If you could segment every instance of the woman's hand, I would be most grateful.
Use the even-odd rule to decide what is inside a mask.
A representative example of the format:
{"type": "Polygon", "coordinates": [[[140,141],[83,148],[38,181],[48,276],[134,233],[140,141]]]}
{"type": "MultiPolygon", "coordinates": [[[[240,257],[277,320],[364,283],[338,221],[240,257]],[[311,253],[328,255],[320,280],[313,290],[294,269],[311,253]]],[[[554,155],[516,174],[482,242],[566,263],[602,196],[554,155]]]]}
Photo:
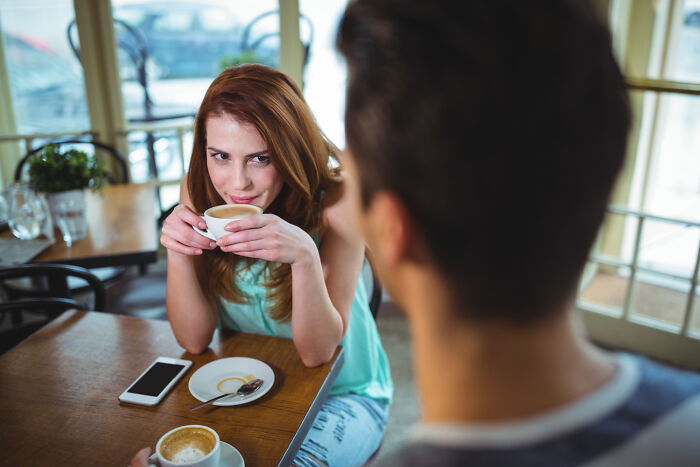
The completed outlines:
{"type": "Polygon", "coordinates": [[[221,237],[217,242],[222,251],[231,252],[243,256],[281,263],[296,264],[307,262],[319,257],[318,250],[312,239],[305,231],[273,214],[261,214],[250,216],[230,223],[225,227],[232,234],[221,237]]]}
{"type": "Polygon", "coordinates": [[[162,229],[160,243],[169,250],[186,255],[201,255],[203,249],[210,250],[216,248],[216,243],[195,231],[192,227],[193,225],[206,230],[206,223],[188,207],[180,203],[166,219],[162,229]]]}

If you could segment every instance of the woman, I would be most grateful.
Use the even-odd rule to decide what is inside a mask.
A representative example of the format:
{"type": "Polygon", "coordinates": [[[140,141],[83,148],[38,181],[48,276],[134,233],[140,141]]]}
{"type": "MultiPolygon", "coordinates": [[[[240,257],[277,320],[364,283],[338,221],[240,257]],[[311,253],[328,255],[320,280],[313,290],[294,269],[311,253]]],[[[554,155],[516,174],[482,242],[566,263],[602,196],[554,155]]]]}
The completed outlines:
{"type": "Polygon", "coordinates": [[[295,461],[295,465],[362,465],[378,447],[382,437],[393,390],[388,363],[369,309],[366,292],[359,276],[364,256],[364,242],[353,225],[348,192],[354,188],[350,181],[328,167],[330,158],[337,160],[337,149],[322,136],[297,86],[286,75],[263,65],[246,65],[227,69],[213,81],[204,98],[195,121],[194,147],[188,174],[182,182],[180,203],[163,224],[161,243],[168,249],[167,301],[168,316],[177,341],[190,352],[198,353],[207,348],[217,327],[292,338],[304,365],[315,366],[329,361],[338,343],[345,347],[345,363],[295,461]],[[262,208],[263,213],[232,222],[226,227],[231,233],[214,242],[194,231],[191,226],[207,227],[197,213],[224,203],[251,204],[262,208]],[[337,436],[337,427],[345,426],[345,436],[337,436]]]}

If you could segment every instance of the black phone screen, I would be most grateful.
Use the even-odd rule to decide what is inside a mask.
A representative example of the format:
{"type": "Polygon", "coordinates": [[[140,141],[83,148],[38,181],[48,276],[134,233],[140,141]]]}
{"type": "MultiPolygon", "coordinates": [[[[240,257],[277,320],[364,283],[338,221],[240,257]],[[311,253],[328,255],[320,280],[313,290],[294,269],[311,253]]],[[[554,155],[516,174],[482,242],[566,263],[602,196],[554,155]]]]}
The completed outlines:
{"type": "Polygon", "coordinates": [[[127,390],[128,393],[132,393],[151,396],[157,396],[184,367],[182,364],[174,364],[157,362],[127,390]]]}

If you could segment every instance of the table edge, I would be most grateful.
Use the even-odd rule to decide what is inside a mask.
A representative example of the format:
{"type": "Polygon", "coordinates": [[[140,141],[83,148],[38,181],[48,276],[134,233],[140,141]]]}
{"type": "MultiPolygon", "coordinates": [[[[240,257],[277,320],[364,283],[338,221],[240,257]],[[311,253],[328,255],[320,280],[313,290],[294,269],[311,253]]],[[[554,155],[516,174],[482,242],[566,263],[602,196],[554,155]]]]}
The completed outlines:
{"type": "Polygon", "coordinates": [[[157,248],[153,250],[129,253],[122,253],[113,255],[58,259],[40,260],[34,259],[29,262],[39,264],[48,263],[53,263],[73,265],[88,268],[114,267],[155,263],[158,259],[157,248]]]}
{"type": "Polygon", "coordinates": [[[287,447],[284,454],[278,464],[278,466],[290,466],[309,430],[321,406],[325,401],[331,388],[343,365],[344,361],[344,349],[341,345],[340,351],[327,376],[304,417],[295,434],[287,447]]]}

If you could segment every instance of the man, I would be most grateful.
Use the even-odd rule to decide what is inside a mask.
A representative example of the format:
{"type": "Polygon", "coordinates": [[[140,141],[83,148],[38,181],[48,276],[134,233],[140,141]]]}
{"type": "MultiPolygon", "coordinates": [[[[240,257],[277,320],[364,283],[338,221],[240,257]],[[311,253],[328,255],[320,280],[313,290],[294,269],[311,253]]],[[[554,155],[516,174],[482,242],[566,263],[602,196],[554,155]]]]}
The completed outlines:
{"type": "Polygon", "coordinates": [[[415,373],[422,404],[422,417],[409,445],[378,464],[388,466],[439,466],[700,465],[700,376],[667,368],[635,356],[602,352],[575,333],[569,311],[579,277],[601,222],[615,178],[622,166],[630,117],[625,84],[612,55],[609,35],[586,0],[498,1],[357,0],[350,3],[338,30],[338,48],[347,59],[349,74],[346,110],[348,170],[359,179],[358,217],[387,290],[407,314],[413,335],[415,373]]]}

